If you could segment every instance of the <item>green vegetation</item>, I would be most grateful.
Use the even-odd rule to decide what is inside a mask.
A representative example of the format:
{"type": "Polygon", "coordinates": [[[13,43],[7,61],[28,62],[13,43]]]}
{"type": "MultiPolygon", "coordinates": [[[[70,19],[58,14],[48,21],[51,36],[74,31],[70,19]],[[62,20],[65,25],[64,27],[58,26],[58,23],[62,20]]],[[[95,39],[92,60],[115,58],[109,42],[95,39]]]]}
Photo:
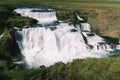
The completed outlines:
{"type": "Polygon", "coordinates": [[[15,6],[11,6],[4,4],[6,5],[0,5],[0,34],[5,31],[3,30],[6,28],[12,28],[16,26],[17,27],[21,27],[27,25],[25,26],[29,26],[37,22],[36,20],[26,17],[23,17],[18,14],[17,14],[14,12],[13,11],[15,8],[15,6]]]}
{"type": "Polygon", "coordinates": [[[16,43],[14,34],[15,34],[13,29],[5,29],[4,31],[4,35],[1,39],[0,37],[0,60],[5,60],[12,61],[10,60],[14,61],[19,57],[20,53],[20,52],[16,43]],[[16,53],[17,53],[17,54],[16,55],[16,53]],[[17,58],[17,56],[18,56],[18,57],[17,58]]]}
{"type": "Polygon", "coordinates": [[[38,21],[30,18],[18,16],[14,16],[10,18],[9,18],[7,22],[11,27],[18,27],[29,26],[34,24],[38,21]]]}
{"type": "Polygon", "coordinates": [[[10,17],[14,15],[13,14],[10,9],[6,8],[8,7],[0,6],[0,33],[2,33],[5,27],[8,27],[7,22],[6,24],[6,20],[10,17]]]}
{"type": "MultiPolygon", "coordinates": [[[[19,50],[18,47],[15,42],[14,33],[13,27],[21,27],[26,25],[29,26],[37,22],[36,21],[36,20],[30,18],[24,17],[22,17],[12,11],[18,6],[46,6],[60,10],[57,14],[58,18],[58,19],[68,21],[70,21],[74,23],[78,23],[75,21],[74,12],[78,10],[79,15],[87,20],[92,26],[94,32],[102,36],[110,36],[108,37],[104,37],[111,41],[115,40],[116,43],[116,38],[120,38],[120,22],[119,24],[120,18],[120,14],[119,16],[120,10],[120,3],[119,1],[101,0],[0,0],[0,34],[4,32],[6,34],[0,40],[0,80],[120,80],[120,76],[119,78],[120,72],[120,57],[114,57],[98,59],[84,59],[86,60],[78,59],[73,61],[66,64],[62,63],[63,62],[56,63],[56,64],[49,67],[40,66],[42,67],[35,69],[28,69],[30,70],[24,69],[24,67],[23,66],[14,64],[11,62],[18,61],[22,58],[19,50]],[[114,38],[109,38],[112,37],[114,38]]],[[[76,30],[71,30],[74,31],[76,30]]]]}
{"type": "MultiPolygon", "coordinates": [[[[14,33],[15,35],[13,27],[18,27],[29,26],[37,22],[36,20],[29,18],[25,17],[21,17],[21,16],[13,12],[13,9],[15,9],[15,7],[6,5],[2,5],[1,7],[0,5],[0,36],[4,31],[4,35],[1,39],[0,37],[0,70],[7,70],[16,69],[18,66],[19,68],[19,66],[12,63],[12,62],[21,60],[22,57],[20,52],[16,43],[14,33]]],[[[1,73],[4,76],[1,72],[3,72],[1,71],[0,72],[0,80],[1,80],[1,73]]]]}
{"type": "MultiPolygon", "coordinates": [[[[120,57],[113,57],[115,58],[110,58],[94,59],[88,59],[84,60],[80,59],[75,60],[72,62],[68,62],[70,63],[65,64],[61,62],[55,64],[55,65],[48,67],[41,66],[40,68],[27,70],[23,69],[7,70],[2,72],[4,73],[1,74],[0,73],[1,77],[1,79],[6,80],[119,80],[120,78],[120,65],[119,60],[120,62],[120,57]],[[2,74],[3,75],[4,74],[4,76],[2,76],[2,74]]],[[[6,65],[4,62],[2,63],[6,65]]]]}
{"type": "MultiPolygon", "coordinates": [[[[14,30],[12,29],[5,29],[4,34],[5,35],[1,38],[0,39],[0,62],[1,66],[0,67],[2,66],[6,66],[6,64],[9,65],[13,64],[10,62],[18,61],[22,58],[21,54],[16,43],[13,34],[14,36],[14,30]]],[[[2,67],[5,68],[7,67],[2,67]]]]}

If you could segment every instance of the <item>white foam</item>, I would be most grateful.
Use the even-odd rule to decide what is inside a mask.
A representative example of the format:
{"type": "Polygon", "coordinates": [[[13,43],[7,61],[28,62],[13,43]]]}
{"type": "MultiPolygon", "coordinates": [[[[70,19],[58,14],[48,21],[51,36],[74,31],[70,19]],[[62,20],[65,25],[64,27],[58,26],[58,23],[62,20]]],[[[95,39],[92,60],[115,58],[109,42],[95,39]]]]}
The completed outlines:
{"type": "Polygon", "coordinates": [[[0,36],[1,39],[4,35],[4,34],[3,32],[0,36]]]}
{"type": "Polygon", "coordinates": [[[37,12],[31,11],[36,9],[41,10],[41,8],[17,8],[19,9],[15,9],[14,11],[22,15],[23,16],[29,17],[34,19],[38,20],[38,23],[50,23],[57,20],[56,13],[55,11],[42,12],[38,11],[40,12],[35,11],[37,12]]]}
{"type": "MultiPolygon", "coordinates": [[[[49,66],[52,65],[57,62],[61,61],[65,63],[68,62],[72,61],[74,59],[80,58],[80,59],[92,57],[90,58],[96,58],[105,57],[109,55],[109,51],[101,49],[99,50],[96,49],[96,46],[99,45],[98,42],[105,42],[104,39],[95,34],[93,35],[95,36],[89,36],[86,34],[90,33],[90,26],[88,23],[84,23],[80,24],[85,28],[83,29],[88,31],[86,32],[82,32],[82,30],[79,25],[73,26],[74,25],[69,25],[69,23],[65,23],[61,22],[61,23],[55,26],[48,26],[46,29],[45,27],[23,28],[20,32],[19,28],[16,32],[16,42],[17,42],[22,53],[22,54],[25,58],[24,60],[28,67],[29,68],[42,66],[41,65],[49,66]],[[50,27],[56,27],[56,29],[55,30],[51,30],[50,27]],[[89,45],[93,45],[93,49],[90,48],[89,45]],[[86,42],[84,37],[86,37],[87,43],[86,42]],[[75,30],[75,32],[70,31],[72,30],[75,30]]],[[[47,22],[52,22],[57,20],[56,16],[56,12],[31,12],[31,8],[19,8],[15,10],[16,12],[21,14],[23,16],[27,16],[33,18],[34,18],[40,22],[46,23],[47,22]]]]}
{"type": "Polygon", "coordinates": [[[70,26],[66,23],[60,23],[62,24],[55,26],[58,28],[52,32],[49,28],[47,29],[43,27],[42,28],[40,27],[32,28],[22,29],[22,31],[17,31],[16,34],[19,33],[21,34],[22,38],[22,40],[20,41],[17,40],[17,44],[18,43],[21,50],[22,50],[22,54],[25,56],[25,60],[29,67],[38,67],[42,65],[48,66],[54,64],[56,62],[63,61],[64,63],[74,60],[72,59],[80,58],[97,57],[95,58],[103,57],[103,55],[106,56],[106,54],[100,53],[91,52],[88,46],[86,45],[84,40],[83,37],[80,32],[70,32],[70,29],[75,27],[72,25],[70,26]]]}

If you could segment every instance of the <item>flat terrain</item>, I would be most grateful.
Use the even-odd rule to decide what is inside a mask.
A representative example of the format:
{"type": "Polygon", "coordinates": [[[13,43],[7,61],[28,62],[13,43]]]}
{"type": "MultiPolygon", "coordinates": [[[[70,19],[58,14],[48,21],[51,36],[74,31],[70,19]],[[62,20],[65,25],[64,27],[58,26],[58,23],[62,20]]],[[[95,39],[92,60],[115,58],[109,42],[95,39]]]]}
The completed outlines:
{"type": "Polygon", "coordinates": [[[20,5],[18,6],[25,5],[33,5],[31,6],[40,5],[49,6],[54,8],[66,10],[75,10],[81,8],[93,8],[108,9],[120,9],[120,2],[119,1],[105,0],[107,1],[101,0],[9,0],[11,1],[7,0],[1,0],[0,3],[2,5],[7,5],[5,4],[10,5],[18,5],[16,6],[20,5]]]}

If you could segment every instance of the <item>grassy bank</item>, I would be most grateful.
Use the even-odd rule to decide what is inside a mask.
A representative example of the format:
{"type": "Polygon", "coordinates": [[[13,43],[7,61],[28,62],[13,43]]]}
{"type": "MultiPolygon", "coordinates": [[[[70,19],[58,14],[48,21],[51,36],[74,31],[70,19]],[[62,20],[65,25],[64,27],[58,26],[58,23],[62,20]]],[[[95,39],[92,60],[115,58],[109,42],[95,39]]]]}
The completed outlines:
{"type": "Polygon", "coordinates": [[[48,67],[41,66],[40,68],[27,70],[16,69],[12,70],[7,70],[3,71],[3,74],[0,74],[1,78],[1,80],[118,80],[120,79],[119,74],[120,76],[120,57],[116,57],[114,58],[110,58],[94,59],[90,59],[82,60],[78,59],[73,61],[74,62],[70,62],[66,64],[65,64],[61,62],[55,64],[55,65],[48,67]],[[5,74],[4,75],[4,76],[1,75],[5,74]]]}

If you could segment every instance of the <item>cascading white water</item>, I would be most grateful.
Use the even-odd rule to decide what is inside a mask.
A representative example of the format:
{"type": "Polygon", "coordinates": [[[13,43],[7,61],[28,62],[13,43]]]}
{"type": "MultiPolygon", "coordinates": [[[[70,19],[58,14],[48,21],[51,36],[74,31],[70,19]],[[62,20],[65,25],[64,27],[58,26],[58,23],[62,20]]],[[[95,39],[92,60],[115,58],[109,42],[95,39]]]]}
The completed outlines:
{"type": "Polygon", "coordinates": [[[50,23],[54,21],[57,21],[56,12],[55,10],[41,7],[21,7],[23,8],[19,8],[15,10],[14,11],[21,14],[23,16],[25,16],[38,20],[38,23],[43,23],[41,24],[46,23],[50,23]]]}
{"type": "MultiPolygon", "coordinates": [[[[23,56],[25,57],[24,61],[25,61],[28,67],[29,68],[34,67],[38,67],[42,65],[48,66],[60,61],[64,62],[64,63],[74,60],[72,59],[81,58],[95,57],[97,58],[109,55],[109,53],[103,50],[99,52],[94,49],[96,48],[90,49],[91,48],[87,45],[89,44],[93,46],[94,47],[96,46],[97,42],[104,41],[104,40],[96,35],[91,37],[87,35],[89,33],[87,32],[83,32],[79,25],[73,26],[75,25],[69,25],[69,23],[59,23],[58,25],[52,26],[42,27],[38,27],[24,28],[21,30],[17,30],[15,36],[16,34],[16,41],[18,44],[23,56]],[[99,41],[97,41],[93,43],[92,42],[93,39],[99,41]],[[87,44],[85,41],[84,37],[86,37],[87,41],[87,44]],[[51,28],[56,28],[53,30],[51,30],[51,28]]],[[[43,23],[56,21],[57,20],[56,16],[55,11],[53,11],[51,12],[52,9],[48,9],[47,12],[38,11],[37,13],[36,11],[30,12],[33,10],[43,10],[40,8],[19,8],[15,10],[16,12],[21,14],[23,16],[28,16],[37,20],[41,23],[41,22],[43,23]]],[[[87,23],[85,25],[85,23],[81,26],[85,27],[89,27],[87,23]]],[[[88,31],[90,31],[91,30],[88,28],[85,29],[89,29],[88,31]]]]}
{"type": "Polygon", "coordinates": [[[53,31],[48,28],[49,29],[47,29],[43,27],[42,28],[40,27],[32,28],[22,29],[22,31],[17,31],[16,36],[20,36],[17,38],[17,42],[22,52],[23,56],[25,56],[25,59],[28,65],[34,67],[42,65],[48,66],[55,63],[56,62],[62,61],[65,62],[71,61],[72,59],[89,57],[87,46],[84,42],[82,35],[81,36],[80,32],[70,32],[71,29],[74,29],[74,26],[70,25],[66,23],[61,23],[61,24],[56,26],[57,28],[57,29],[53,31]],[[21,39],[20,37],[21,35],[21,39]]]}
{"type": "Polygon", "coordinates": [[[3,32],[0,36],[1,39],[4,35],[4,34],[3,32]]]}

